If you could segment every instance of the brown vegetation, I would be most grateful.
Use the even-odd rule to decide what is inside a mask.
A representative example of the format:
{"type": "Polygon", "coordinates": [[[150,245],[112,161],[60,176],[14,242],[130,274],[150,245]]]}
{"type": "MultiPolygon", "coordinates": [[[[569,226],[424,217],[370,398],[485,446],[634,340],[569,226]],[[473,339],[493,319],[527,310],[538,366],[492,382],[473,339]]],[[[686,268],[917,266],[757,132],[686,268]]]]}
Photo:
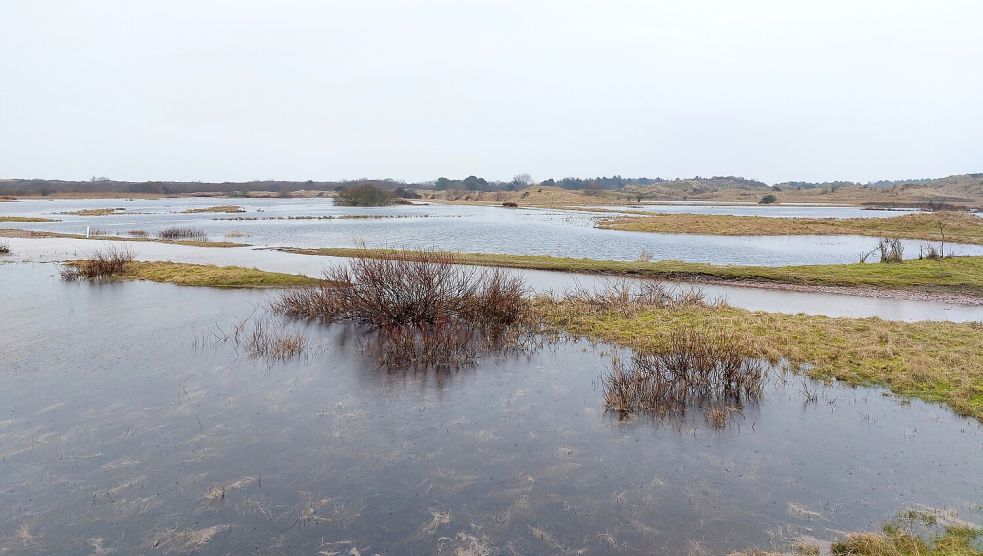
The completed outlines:
{"type": "Polygon", "coordinates": [[[157,233],[158,238],[166,240],[182,240],[207,241],[207,234],[202,229],[196,228],[169,227],[157,233]]]}
{"type": "Polygon", "coordinates": [[[127,246],[111,245],[104,250],[92,252],[88,259],[74,262],[67,264],[61,273],[62,278],[70,281],[86,279],[90,280],[107,278],[119,275],[125,272],[128,263],[134,261],[134,256],[127,246]]]}

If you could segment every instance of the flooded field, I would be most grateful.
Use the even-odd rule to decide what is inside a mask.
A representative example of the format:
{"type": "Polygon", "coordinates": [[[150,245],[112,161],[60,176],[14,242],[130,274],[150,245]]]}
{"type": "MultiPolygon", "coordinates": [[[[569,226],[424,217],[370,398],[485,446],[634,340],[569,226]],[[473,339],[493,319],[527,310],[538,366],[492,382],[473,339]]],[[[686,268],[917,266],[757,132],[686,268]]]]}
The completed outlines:
{"type": "Polygon", "coordinates": [[[0,553],[369,553],[430,554],[588,553],[715,554],[752,547],[782,547],[795,538],[833,539],[838,531],[875,528],[907,507],[948,508],[969,522],[981,522],[983,427],[938,405],[904,402],[879,390],[820,384],[772,370],[761,400],[729,415],[723,428],[715,428],[698,407],[671,421],[642,416],[625,420],[604,411],[598,379],[611,365],[610,347],[564,342],[524,356],[483,358],[476,367],[453,372],[382,371],[360,348],[360,335],[351,328],[291,325],[306,334],[311,346],[301,357],[278,363],[252,359],[229,343],[196,343],[201,333],[230,327],[264,303],[270,293],[180,287],[141,282],[98,284],[61,282],[51,264],[0,264],[0,330],[5,356],[0,378],[0,553]]]}
{"type": "MultiPolygon", "coordinates": [[[[859,294],[784,291],[780,290],[732,285],[685,283],[675,283],[682,288],[699,287],[709,297],[725,299],[731,305],[751,310],[793,314],[800,313],[844,317],[873,317],[901,321],[922,321],[927,320],[961,322],[983,321],[983,306],[939,300],[903,299],[866,296],[859,294]]],[[[276,272],[302,274],[313,277],[321,277],[324,270],[348,262],[347,258],[312,256],[248,247],[236,248],[193,247],[149,242],[132,242],[124,245],[140,260],[166,260],[199,264],[234,265],[276,272]]],[[[101,242],[63,238],[35,239],[14,238],[6,241],[13,247],[13,254],[6,257],[8,261],[39,262],[57,262],[88,256],[92,251],[106,246],[101,242]]],[[[532,291],[560,293],[580,289],[594,289],[612,283],[612,278],[573,273],[530,270],[517,270],[532,291]]]]}
{"type": "MultiPolygon", "coordinates": [[[[329,199],[185,199],[149,200],[31,200],[0,204],[0,215],[32,216],[56,219],[60,222],[18,223],[10,227],[81,234],[88,228],[107,234],[124,234],[137,229],[151,235],[172,226],[201,228],[211,240],[228,240],[260,246],[349,247],[363,244],[369,247],[430,248],[461,252],[499,253],[621,260],[634,260],[645,251],[655,258],[724,264],[783,265],[855,262],[878,244],[876,238],[853,236],[806,236],[736,237],[683,234],[659,234],[595,229],[595,220],[612,214],[550,209],[508,209],[500,207],[427,204],[369,208],[338,207],[329,199]],[[232,203],[246,210],[241,213],[186,213],[182,211],[232,203]],[[100,216],[81,216],[64,213],[101,208],[122,208],[115,214],[100,216]]],[[[674,210],[698,212],[755,210],[757,215],[773,211],[775,216],[789,216],[786,208],[672,206],[674,210]]],[[[835,217],[855,216],[856,209],[809,207],[810,215],[835,217]]],[[[949,247],[958,255],[983,255],[983,246],[954,244],[949,247]]],[[[925,241],[903,241],[906,256],[916,258],[925,241]]],[[[887,211],[859,211],[874,216],[901,214],[887,211]]]]}

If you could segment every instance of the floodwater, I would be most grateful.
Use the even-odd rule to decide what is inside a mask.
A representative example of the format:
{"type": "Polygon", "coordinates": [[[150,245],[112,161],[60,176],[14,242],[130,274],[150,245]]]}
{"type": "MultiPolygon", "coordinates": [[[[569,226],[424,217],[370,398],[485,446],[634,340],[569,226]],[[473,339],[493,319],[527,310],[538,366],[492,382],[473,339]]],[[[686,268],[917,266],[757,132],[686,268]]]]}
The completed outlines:
{"type": "MultiPolygon", "coordinates": [[[[183,198],[152,200],[35,200],[0,203],[0,215],[37,216],[61,220],[49,223],[20,223],[4,225],[17,228],[84,234],[87,227],[111,234],[124,234],[130,230],[143,230],[152,234],[170,226],[197,227],[206,232],[211,240],[222,240],[229,231],[248,234],[231,240],[258,246],[355,247],[433,248],[461,252],[499,253],[621,260],[636,260],[644,251],[656,258],[722,264],[784,265],[857,262],[862,254],[876,248],[877,238],[854,236],[714,236],[683,234],[661,234],[596,229],[595,221],[613,214],[549,209],[507,209],[502,207],[425,204],[370,208],[335,207],[331,199],[207,199],[183,198]],[[183,214],[188,208],[213,206],[221,204],[237,204],[248,211],[240,214],[183,214]],[[120,214],[96,217],[61,214],[87,208],[124,208],[120,214]],[[270,219],[290,216],[323,217],[332,216],[336,219],[270,219]],[[374,217],[369,219],[336,218],[353,215],[374,217]]],[[[983,246],[948,244],[946,249],[960,255],[983,255],[983,246]]],[[[926,241],[903,241],[906,256],[916,257],[926,241]]],[[[722,207],[685,206],[686,211],[701,212],[722,207]]],[[[839,208],[813,208],[809,210],[839,214],[839,208]]],[[[886,211],[863,211],[878,214],[886,211]]],[[[780,212],[787,208],[773,207],[780,212]]]]}
{"type": "Polygon", "coordinates": [[[946,507],[969,521],[981,522],[983,426],[940,407],[915,401],[905,404],[879,390],[811,384],[820,394],[817,403],[805,403],[802,378],[770,379],[763,400],[732,414],[725,429],[713,430],[697,411],[670,423],[643,417],[625,422],[604,411],[597,379],[611,361],[604,347],[569,342],[519,358],[485,357],[477,367],[456,372],[392,373],[378,369],[359,352],[358,336],[346,328],[303,327],[320,349],[280,365],[249,359],[226,344],[193,348],[195,332],[230,326],[262,303],[270,293],[189,288],[142,282],[101,284],[62,283],[50,264],[0,264],[0,336],[5,350],[0,382],[0,553],[309,553],[492,554],[565,552],[675,554],[697,549],[713,555],[753,546],[777,546],[800,534],[828,540],[839,530],[874,528],[908,506],[946,507]]]}
{"type": "MultiPolygon", "coordinates": [[[[856,295],[810,292],[794,292],[741,286],[674,283],[683,288],[700,287],[708,297],[725,299],[732,306],[757,311],[815,314],[836,317],[878,317],[888,320],[911,321],[933,320],[937,321],[970,322],[983,321],[983,306],[940,301],[865,297],[856,295]]],[[[270,271],[292,273],[320,277],[326,267],[347,263],[347,258],[312,256],[251,248],[208,248],[146,242],[128,242],[124,244],[139,260],[166,260],[199,264],[236,265],[270,271]]],[[[14,253],[5,259],[13,261],[55,262],[86,257],[92,251],[106,246],[106,242],[59,238],[37,239],[7,238],[14,253]]],[[[526,270],[511,270],[521,276],[533,291],[562,293],[578,289],[592,289],[609,284],[613,279],[583,274],[526,270]]]]}

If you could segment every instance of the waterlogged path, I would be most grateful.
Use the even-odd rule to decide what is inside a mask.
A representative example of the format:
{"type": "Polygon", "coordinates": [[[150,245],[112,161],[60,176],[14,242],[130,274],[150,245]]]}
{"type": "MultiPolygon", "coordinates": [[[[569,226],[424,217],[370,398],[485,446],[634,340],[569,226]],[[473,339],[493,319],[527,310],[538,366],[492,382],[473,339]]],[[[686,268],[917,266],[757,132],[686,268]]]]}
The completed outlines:
{"type": "MultiPolygon", "coordinates": [[[[793,314],[800,313],[838,317],[879,317],[887,320],[972,322],[983,321],[983,306],[964,305],[950,302],[913,299],[899,299],[835,293],[795,292],[733,285],[699,284],[708,296],[724,298],[730,305],[750,310],[793,314]]],[[[245,247],[241,248],[217,248],[195,247],[149,242],[122,242],[141,260],[166,260],[189,263],[244,266],[269,271],[292,273],[319,277],[326,266],[346,263],[346,258],[311,256],[245,247]]],[[[12,261],[57,262],[69,259],[84,258],[93,250],[105,247],[113,242],[69,239],[33,239],[7,238],[14,254],[6,259],[12,261]]],[[[610,282],[610,278],[581,274],[527,270],[513,270],[523,276],[532,289],[539,292],[551,291],[558,293],[583,288],[594,288],[610,282]]],[[[3,281],[3,266],[0,264],[0,281],[3,281]]]]}

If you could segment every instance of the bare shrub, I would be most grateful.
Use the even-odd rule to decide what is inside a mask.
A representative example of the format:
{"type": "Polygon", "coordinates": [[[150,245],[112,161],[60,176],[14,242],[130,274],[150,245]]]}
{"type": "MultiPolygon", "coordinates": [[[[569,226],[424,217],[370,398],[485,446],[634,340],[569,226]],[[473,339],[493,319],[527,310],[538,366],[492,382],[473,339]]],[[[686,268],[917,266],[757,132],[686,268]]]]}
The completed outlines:
{"type": "MultiPolygon", "coordinates": [[[[750,340],[733,331],[723,330],[676,328],[670,333],[665,349],[648,352],[636,352],[629,367],[615,359],[609,372],[602,377],[603,396],[607,409],[624,413],[643,412],[665,417],[684,414],[689,407],[707,408],[707,412],[725,410],[730,406],[739,407],[746,400],[757,400],[761,395],[765,369],[759,362],[749,357],[750,340]]],[[[721,421],[719,413],[706,418],[715,422],[721,421]]]]}
{"type": "Polygon", "coordinates": [[[90,280],[110,277],[124,273],[128,264],[134,260],[134,256],[128,247],[113,244],[102,250],[93,251],[88,259],[69,262],[61,272],[62,278],[68,281],[86,279],[90,280]]]}
{"type": "Polygon", "coordinates": [[[0,255],[8,255],[12,252],[10,248],[9,243],[5,242],[0,242],[0,255]]]}
{"type": "Polygon", "coordinates": [[[134,237],[146,237],[149,235],[148,234],[145,230],[139,229],[135,230],[131,230],[127,231],[127,235],[134,237]]]}
{"type": "Polygon", "coordinates": [[[235,238],[239,238],[250,237],[251,234],[247,232],[236,230],[232,230],[225,233],[224,236],[226,239],[235,238]]]}
{"type": "Polygon", "coordinates": [[[453,254],[438,252],[404,252],[389,259],[371,258],[368,253],[355,257],[346,265],[326,270],[321,285],[285,292],[272,302],[273,310],[286,316],[330,323],[348,322],[365,327],[371,333],[365,347],[375,354],[382,367],[460,367],[474,364],[480,351],[518,346],[523,336],[514,330],[525,325],[527,311],[526,288],[522,280],[499,269],[478,269],[457,265],[453,254]]]}
{"type": "Polygon", "coordinates": [[[903,261],[903,246],[901,240],[896,238],[883,238],[879,240],[878,247],[880,254],[880,262],[885,263],[899,263],[903,261]]]}
{"type": "Polygon", "coordinates": [[[207,234],[202,229],[196,228],[169,227],[158,232],[158,238],[168,240],[182,240],[203,241],[207,241],[207,234]]]}
{"type": "Polygon", "coordinates": [[[635,261],[642,262],[651,262],[654,256],[652,252],[646,249],[642,249],[635,261]]]}
{"type": "Polygon", "coordinates": [[[722,299],[708,299],[702,289],[694,287],[688,288],[669,286],[661,282],[651,281],[612,280],[605,282],[599,287],[591,289],[578,289],[566,294],[562,300],[574,303],[581,312],[594,313],[613,312],[628,316],[633,315],[642,310],[654,308],[665,309],[681,309],[687,307],[718,307],[723,305],[722,299]]]}

